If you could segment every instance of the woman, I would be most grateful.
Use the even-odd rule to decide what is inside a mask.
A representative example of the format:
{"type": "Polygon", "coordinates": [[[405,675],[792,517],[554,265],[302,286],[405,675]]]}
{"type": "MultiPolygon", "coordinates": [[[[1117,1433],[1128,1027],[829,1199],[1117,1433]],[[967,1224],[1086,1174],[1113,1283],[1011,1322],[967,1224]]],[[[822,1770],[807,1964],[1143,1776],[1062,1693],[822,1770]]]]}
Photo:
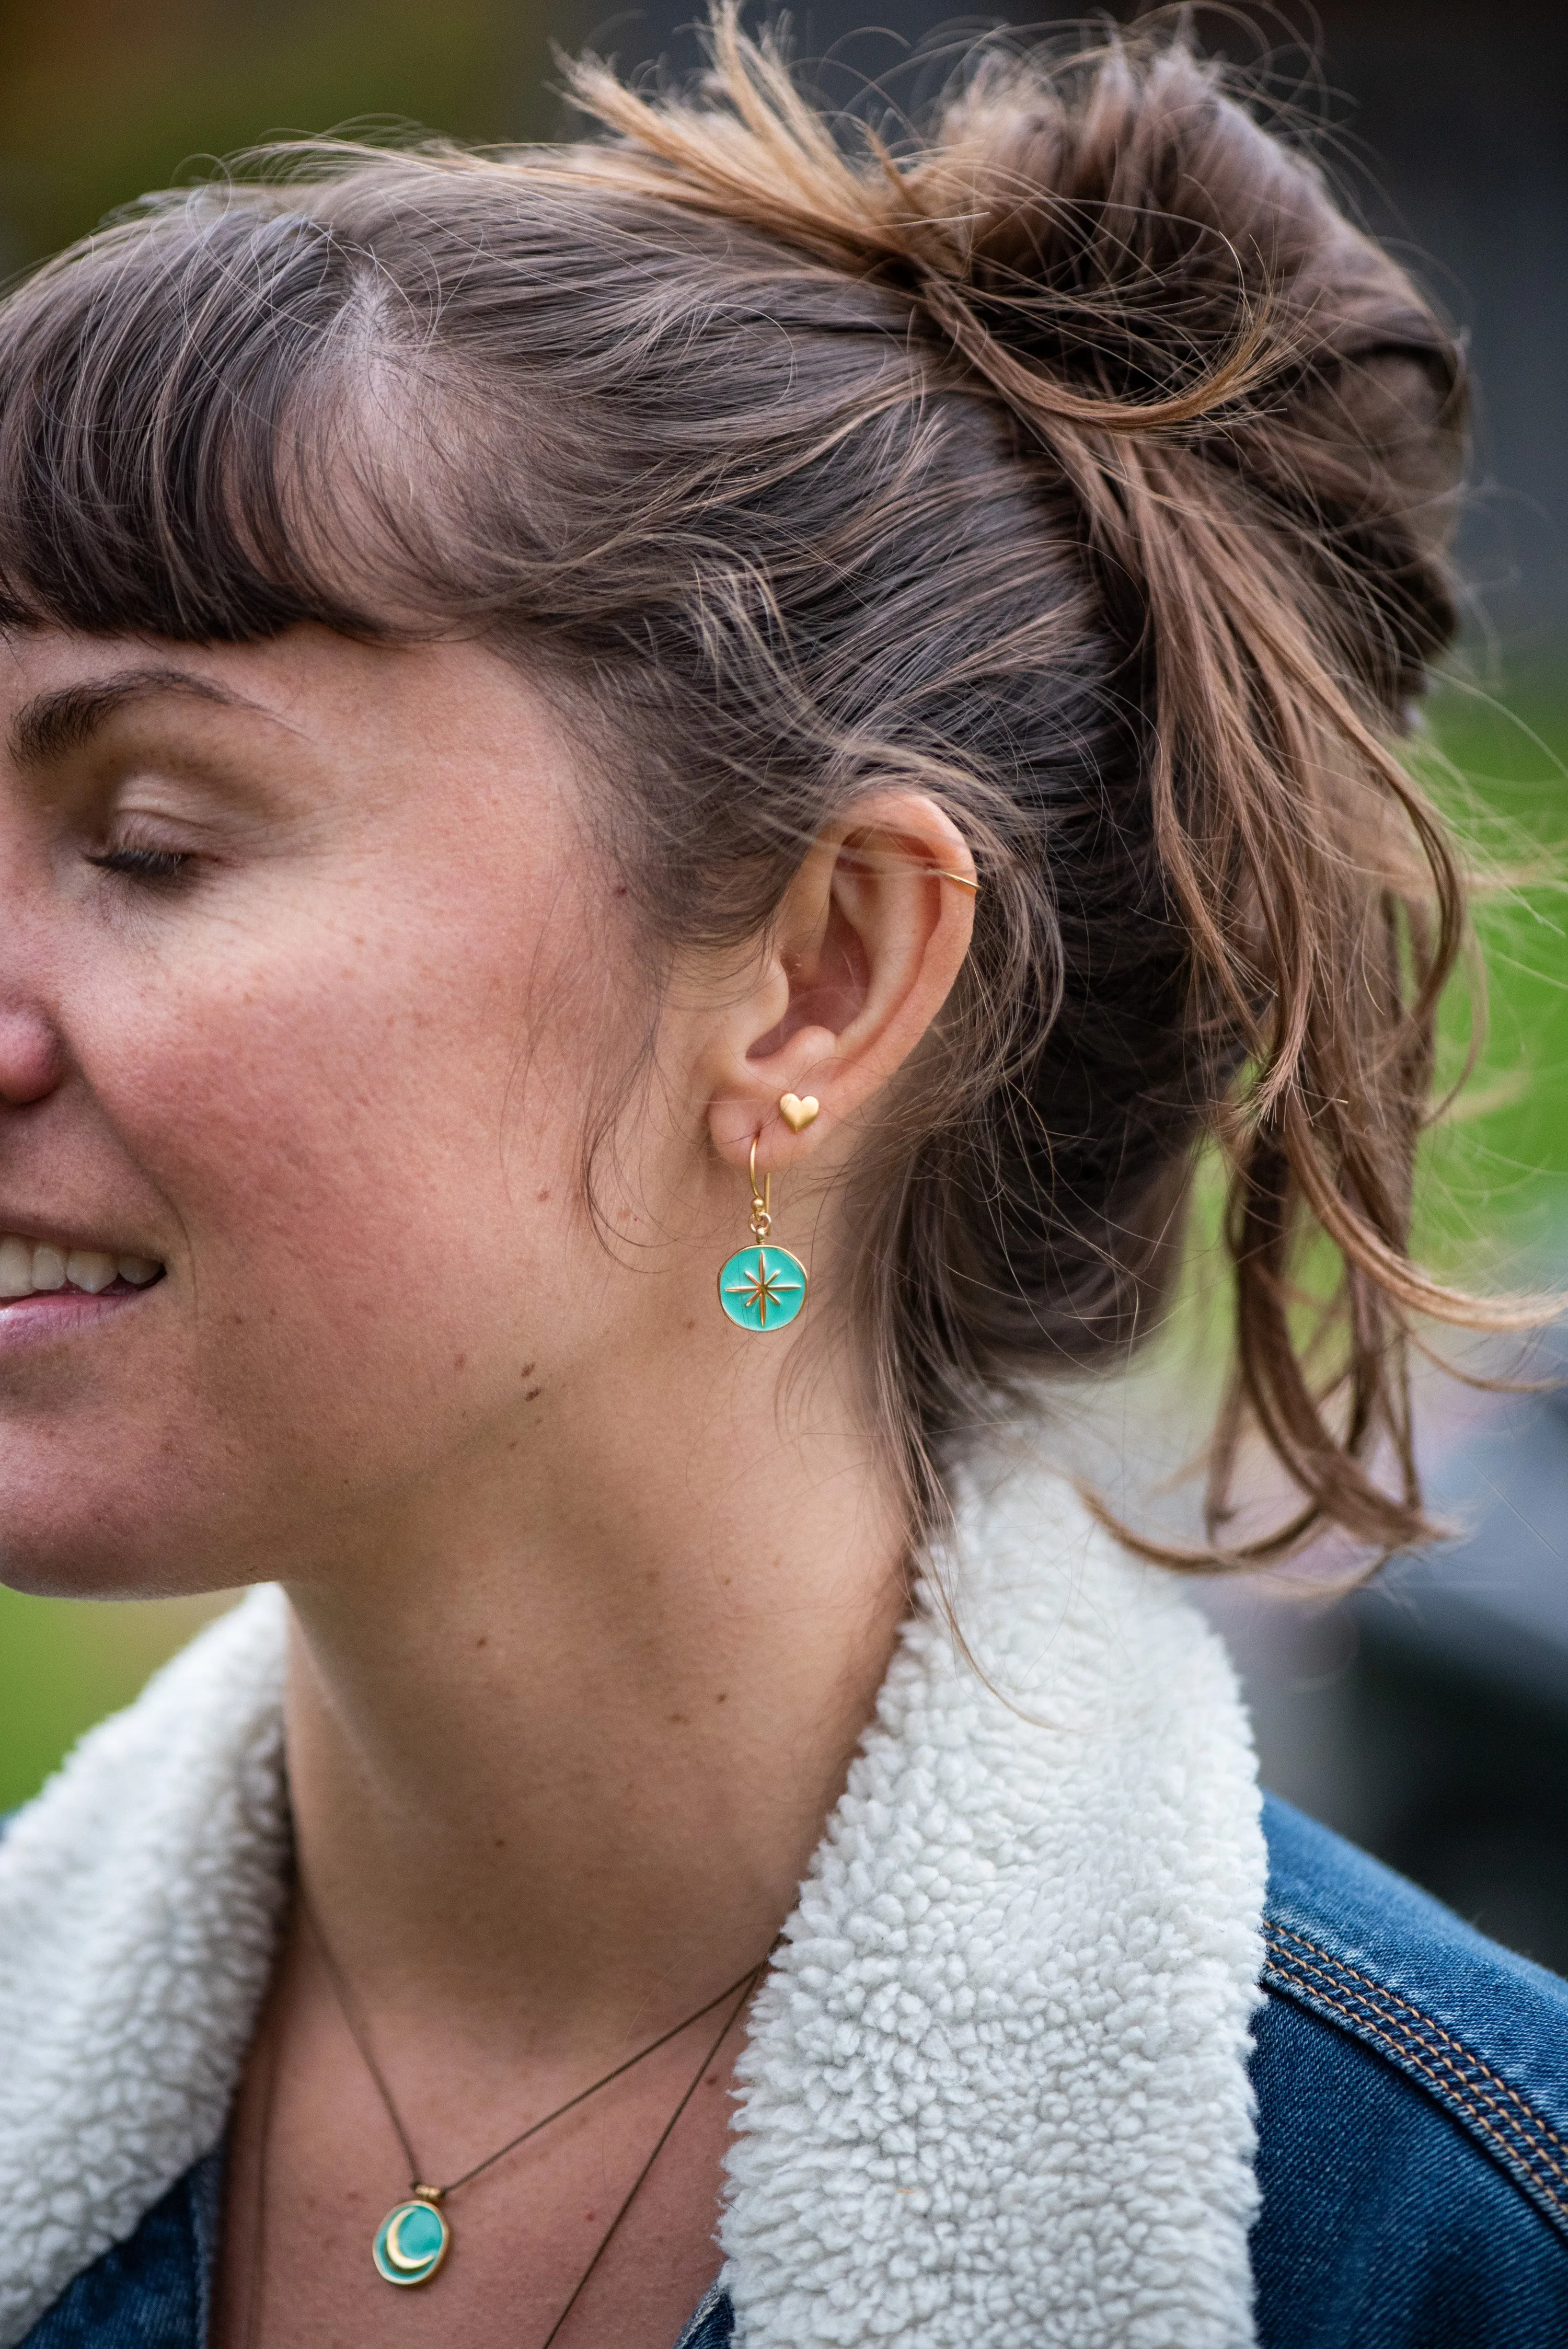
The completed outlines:
{"type": "Polygon", "coordinates": [[[0,316],[0,583],[5,615],[0,1345],[6,1574],[23,1588],[119,1597],[262,1585],[77,1754],[0,1853],[0,2341],[64,2344],[1545,2344],[1568,2323],[1568,1994],[1302,1820],[1260,1804],[1233,1682],[1166,1561],[1135,1556],[1034,1458],[1052,1370],[1122,1360],[1171,1288],[1195,1155],[1217,1139],[1228,1161],[1239,1367],[1212,1478],[1214,1554],[1281,1556],[1325,1527],[1387,1550],[1421,1532],[1400,1369],[1408,1316],[1475,1317],[1408,1259],[1410,1158],[1428,1106],[1434,1007],[1463,929],[1453,852],[1389,750],[1452,626],[1443,547],[1461,434],[1456,348],[1395,265],[1180,41],[1122,42],[1078,60],[980,50],[921,143],[841,145],[724,15],[702,91],[646,101],[585,67],[597,142],[510,156],[286,148],[235,183],[150,202],[24,285],[0,316]],[[1298,1497],[1274,1534],[1226,1550],[1238,1438],[1253,1426],[1298,1497]],[[1342,1262],[1334,1390],[1290,1308],[1289,1265],[1315,1234],[1342,1262]]]}

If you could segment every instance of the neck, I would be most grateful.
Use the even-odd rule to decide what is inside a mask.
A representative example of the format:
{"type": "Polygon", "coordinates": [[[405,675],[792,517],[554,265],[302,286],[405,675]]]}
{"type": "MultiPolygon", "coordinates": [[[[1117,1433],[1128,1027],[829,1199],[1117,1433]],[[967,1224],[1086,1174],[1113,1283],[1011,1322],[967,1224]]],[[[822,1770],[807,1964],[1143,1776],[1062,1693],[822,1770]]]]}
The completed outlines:
{"type": "Polygon", "coordinates": [[[669,1420],[661,1425],[655,1381],[639,1383],[634,1413],[596,1391],[552,1397],[552,1419],[531,1446],[467,1461],[444,1483],[404,1498],[396,1526],[352,1547],[347,1568],[290,1586],[295,1620],[287,1711],[289,1772],[301,1869],[333,1948],[367,2005],[382,2013],[440,2004],[469,2036],[523,2054],[602,2048],[696,2007],[764,1956],[786,1917],[871,1712],[905,1602],[902,1515],[830,1377],[820,1380],[791,1430],[780,1424],[779,1363],[760,1348],[693,1428],[689,1385],[676,1373],[662,1382],[669,1420]]]}

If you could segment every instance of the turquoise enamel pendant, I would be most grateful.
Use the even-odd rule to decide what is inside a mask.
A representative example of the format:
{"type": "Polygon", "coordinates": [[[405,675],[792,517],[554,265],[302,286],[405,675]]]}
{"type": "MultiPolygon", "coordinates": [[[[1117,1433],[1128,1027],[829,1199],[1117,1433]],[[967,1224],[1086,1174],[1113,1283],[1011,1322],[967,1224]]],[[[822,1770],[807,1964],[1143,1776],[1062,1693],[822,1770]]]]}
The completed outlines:
{"type": "Polygon", "coordinates": [[[389,2283],[404,2288],[429,2282],[440,2267],[451,2242],[451,2230],[443,2213],[432,2200],[418,2198],[401,2201],[384,2219],[374,2239],[373,2258],[377,2272],[389,2283]]]}
{"type": "Polygon", "coordinates": [[[753,1332],[785,1327],[798,1316],[806,1299],[807,1275],[804,1266],[789,1251],[758,1242],[739,1250],[722,1266],[718,1278],[719,1299],[726,1316],[738,1326],[753,1332]]]}
{"type": "Polygon", "coordinates": [[[756,1333],[786,1327],[796,1319],[804,1305],[808,1282],[806,1268],[791,1252],[768,1244],[771,1225],[770,1205],[771,1174],[766,1175],[761,1191],[758,1188],[756,1163],[758,1143],[755,1136],[750,1146],[749,1178],[753,1202],[749,1218],[753,1243],[734,1253],[720,1268],[717,1285],[720,1308],[733,1325],[756,1333]]]}

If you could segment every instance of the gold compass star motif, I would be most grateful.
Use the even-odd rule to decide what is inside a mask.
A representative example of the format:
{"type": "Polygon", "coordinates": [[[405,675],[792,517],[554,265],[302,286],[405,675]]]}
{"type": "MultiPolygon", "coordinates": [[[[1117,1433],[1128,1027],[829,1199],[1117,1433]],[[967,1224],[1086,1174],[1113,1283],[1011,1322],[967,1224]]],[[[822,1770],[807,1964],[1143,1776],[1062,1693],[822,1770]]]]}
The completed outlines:
{"type": "Polygon", "coordinates": [[[786,1296],[799,1292],[800,1283],[784,1278],[781,1269],[769,1270],[763,1251],[758,1247],[754,1269],[748,1270],[740,1285],[729,1284],[726,1293],[739,1299],[746,1309],[756,1312],[761,1325],[766,1328],[769,1307],[780,1308],[786,1296]]]}

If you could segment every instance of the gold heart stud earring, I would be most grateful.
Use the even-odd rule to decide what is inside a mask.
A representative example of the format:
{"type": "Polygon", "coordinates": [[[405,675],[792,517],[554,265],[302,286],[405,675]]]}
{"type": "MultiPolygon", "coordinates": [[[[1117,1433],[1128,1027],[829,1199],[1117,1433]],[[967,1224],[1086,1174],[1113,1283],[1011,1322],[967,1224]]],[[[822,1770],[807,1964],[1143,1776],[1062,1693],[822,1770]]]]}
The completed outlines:
{"type": "Polygon", "coordinates": [[[793,1133],[799,1133],[813,1123],[820,1113],[820,1102],[813,1096],[800,1097],[791,1092],[781,1096],[779,1106],[781,1116],[793,1133]]]}

